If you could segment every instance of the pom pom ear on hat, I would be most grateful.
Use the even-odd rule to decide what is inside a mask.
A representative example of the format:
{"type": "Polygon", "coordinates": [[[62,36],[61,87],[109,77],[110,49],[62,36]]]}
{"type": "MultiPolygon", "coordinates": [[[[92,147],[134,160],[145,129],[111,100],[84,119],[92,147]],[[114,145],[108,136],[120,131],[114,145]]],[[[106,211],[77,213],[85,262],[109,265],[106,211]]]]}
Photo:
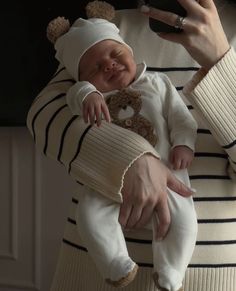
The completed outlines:
{"type": "Polygon", "coordinates": [[[86,9],[86,14],[88,18],[101,18],[110,21],[115,17],[115,10],[113,6],[108,3],[104,1],[100,1],[94,0],[96,1],[90,2],[88,3],[85,9],[86,9]]]}
{"type": "MultiPolygon", "coordinates": [[[[101,18],[110,21],[115,17],[115,10],[113,6],[108,3],[104,1],[100,1],[94,0],[96,1],[89,2],[86,6],[85,11],[86,9],[86,14],[88,18],[101,18]]],[[[68,32],[70,28],[70,24],[69,20],[64,18],[65,17],[58,17],[50,21],[47,27],[47,37],[51,43],[55,44],[56,40],[61,36],[67,32],[68,32]]]]}
{"type": "Polygon", "coordinates": [[[70,30],[70,24],[69,20],[68,20],[63,17],[58,17],[50,21],[47,27],[47,37],[51,43],[52,42],[54,45],[58,38],[70,30]]]}
{"type": "Polygon", "coordinates": [[[114,17],[115,13],[114,7],[105,2],[96,0],[87,4],[86,11],[88,19],[78,18],[70,28],[68,20],[63,17],[56,18],[49,23],[47,30],[48,39],[53,43],[56,51],[56,59],[64,65],[71,76],[77,81],[79,80],[79,63],[81,58],[90,47],[103,40],[113,40],[126,45],[126,44],[120,36],[118,27],[113,23],[109,21],[114,17]]]}

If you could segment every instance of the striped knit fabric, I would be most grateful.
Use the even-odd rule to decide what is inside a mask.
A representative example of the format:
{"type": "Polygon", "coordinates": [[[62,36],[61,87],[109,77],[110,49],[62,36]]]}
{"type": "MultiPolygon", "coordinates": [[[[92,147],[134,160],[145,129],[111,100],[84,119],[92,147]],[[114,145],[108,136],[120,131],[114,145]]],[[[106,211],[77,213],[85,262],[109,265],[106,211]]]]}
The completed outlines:
{"type": "MultiPolygon", "coordinates": [[[[186,88],[188,100],[182,95],[189,109],[198,122],[198,135],[194,162],[189,170],[192,187],[197,190],[194,200],[198,218],[199,230],[195,250],[184,279],[184,291],[236,291],[236,183],[234,179],[236,168],[236,55],[232,48],[216,67],[212,69],[196,87],[193,91],[189,92],[192,82],[186,88]]],[[[65,102],[65,96],[66,92],[73,82],[62,67],[39,95],[32,105],[28,115],[27,124],[37,146],[49,157],[64,164],[67,171],[80,183],[85,183],[117,201],[121,201],[120,191],[124,173],[136,158],[146,152],[155,153],[143,140],[122,129],[117,130],[115,126],[104,123],[101,131],[84,124],[80,118],[71,115],[65,102]]],[[[144,59],[148,65],[150,70],[165,72],[170,78],[181,95],[184,84],[198,71],[198,66],[186,53],[182,47],[161,40],[148,29],[147,19],[134,10],[120,11],[116,20],[126,41],[134,48],[134,53],[138,62],[144,59]]],[[[78,234],[75,221],[75,209],[79,202],[75,193],[73,197],[56,270],[51,291],[110,291],[115,290],[103,281],[90,258],[85,246],[78,234]]],[[[141,266],[134,282],[122,290],[133,291],[152,291],[156,290],[151,279],[152,270],[151,233],[147,231],[125,233],[130,256],[141,266]]],[[[234,29],[236,8],[225,5],[221,12],[222,19],[227,14],[225,29],[234,29]],[[231,26],[226,24],[231,20],[231,26]]],[[[232,45],[236,45],[236,36],[229,30],[229,34],[232,45]]],[[[78,191],[83,191],[83,186],[78,185],[78,191]]],[[[201,74],[200,70],[196,78],[201,74]]]]}

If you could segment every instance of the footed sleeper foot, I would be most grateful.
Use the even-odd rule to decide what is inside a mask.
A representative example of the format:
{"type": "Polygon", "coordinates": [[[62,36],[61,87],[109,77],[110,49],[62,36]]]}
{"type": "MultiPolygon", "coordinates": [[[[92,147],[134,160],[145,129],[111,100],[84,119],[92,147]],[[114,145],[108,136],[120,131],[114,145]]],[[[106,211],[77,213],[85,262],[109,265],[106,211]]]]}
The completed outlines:
{"type": "Polygon", "coordinates": [[[114,287],[124,287],[126,286],[133,281],[137,273],[138,267],[138,265],[135,265],[132,271],[127,274],[127,276],[122,278],[117,281],[113,281],[110,279],[106,279],[106,282],[114,287]]]}
{"type": "MultiPolygon", "coordinates": [[[[168,289],[164,288],[159,285],[158,278],[159,278],[157,272],[153,273],[153,279],[155,284],[159,291],[170,291],[168,289]]],[[[182,286],[179,290],[178,288],[178,291],[184,291],[183,287],[182,286]]]]}

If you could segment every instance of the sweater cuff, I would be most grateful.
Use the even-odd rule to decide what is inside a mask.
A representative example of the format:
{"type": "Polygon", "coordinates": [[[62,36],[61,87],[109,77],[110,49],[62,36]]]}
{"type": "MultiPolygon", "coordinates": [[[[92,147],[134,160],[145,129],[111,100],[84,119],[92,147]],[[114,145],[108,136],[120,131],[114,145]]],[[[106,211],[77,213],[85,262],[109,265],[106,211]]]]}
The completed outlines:
{"type": "Polygon", "coordinates": [[[121,191],[125,174],[135,161],[144,154],[149,153],[158,158],[159,156],[153,147],[142,137],[128,130],[119,127],[111,123],[103,122],[101,127],[92,126],[84,138],[79,156],[71,165],[71,174],[76,177],[80,177],[80,182],[97,191],[103,195],[119,203],[122,203],[122,198],[121,191]]]}
{"type": "Polygon", "coordinates": [[[236,53],[232,47],[219,62],[207,72],[202,69],[199,71],[185,88],[184,93],[197,111],[199,111],[208,124],[212,132],[217,136],[218,140],[223,147],[231,143],[234,139],[236,135],[235,120],[235,114],[236,110],[235,106],[236,62],[236,53]]]}

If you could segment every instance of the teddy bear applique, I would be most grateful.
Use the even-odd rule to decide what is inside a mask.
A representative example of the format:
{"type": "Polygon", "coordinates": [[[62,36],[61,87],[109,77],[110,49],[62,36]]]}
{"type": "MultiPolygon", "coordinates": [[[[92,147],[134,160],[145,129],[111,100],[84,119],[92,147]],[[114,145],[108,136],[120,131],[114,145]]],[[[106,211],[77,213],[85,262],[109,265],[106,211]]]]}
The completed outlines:
{"type": "Polygon", "coordinates": [[[157,142],[157,137],[154,131],[153,124],[152,126],[151,122],[141,115],[140,113],[142,106],[142,101],[140,92],[128,89],[124,89],[108,96],[106,100],[110,113],[111,118],[113,123],[117,125],[132,131],[140,135],[146,139],[154,148],[157,142]]]}

